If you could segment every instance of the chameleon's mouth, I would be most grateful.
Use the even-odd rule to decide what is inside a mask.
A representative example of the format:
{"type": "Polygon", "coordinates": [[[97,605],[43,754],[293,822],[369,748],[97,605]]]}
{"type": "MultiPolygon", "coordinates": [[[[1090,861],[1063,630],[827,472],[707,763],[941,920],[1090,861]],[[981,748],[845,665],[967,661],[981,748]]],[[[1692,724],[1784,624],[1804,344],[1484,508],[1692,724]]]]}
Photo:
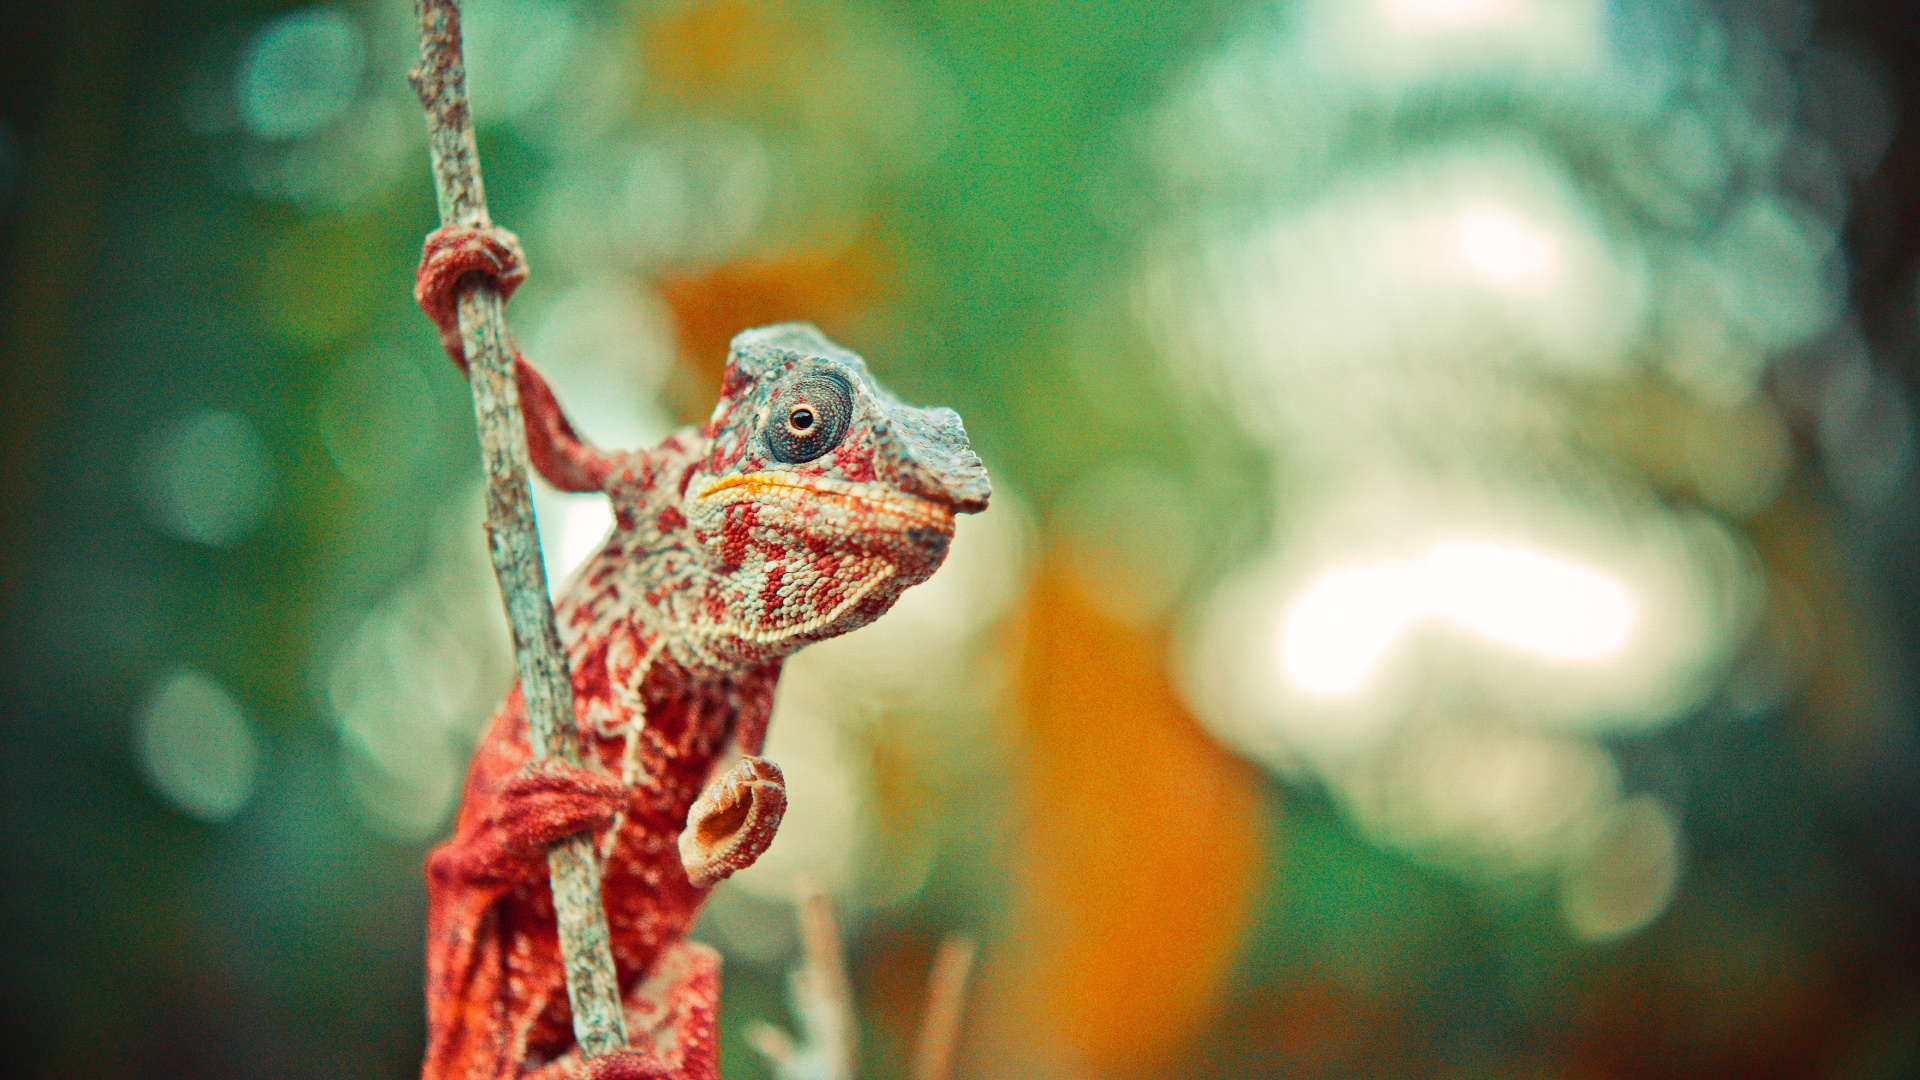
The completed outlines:
{"type": "Polygon", "coordinates": [[[954,511],[943,504],[875,484],[849,482],[825,477],[805,477],[783,472],[759,472],[718,479],[697,493],[702,501],[713,500],[723,505],[741,502],[789,502],[797,508],[811,502],[817,509],[836,510],[846,516],[848,530],[897,533],[931,529],[950,538],[954,528],[954,511]]]}
{"type": "Polygon", "coordinates": [[[764,471],[719,479],[697,489],[700,517],[730,518],[736,505],[745,514],[746,532],[761,537],[763,559],[750,572],[726,577],[728,614],[721,625],[725,632],[747,641],[771,645],[825,632],[880,592],[887,605],[900,589],[924,579],[943,560],[955,528],[951,506],[886,486],[778,471],[764,471]],[[778,534],[801,535],[802,541],[776,539],[778,534]]]}

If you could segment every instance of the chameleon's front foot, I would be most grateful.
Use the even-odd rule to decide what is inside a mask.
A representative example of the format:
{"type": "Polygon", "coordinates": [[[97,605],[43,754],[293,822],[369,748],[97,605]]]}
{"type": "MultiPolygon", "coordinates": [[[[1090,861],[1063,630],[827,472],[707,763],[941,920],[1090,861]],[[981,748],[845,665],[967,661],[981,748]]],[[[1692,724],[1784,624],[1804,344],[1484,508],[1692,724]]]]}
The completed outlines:
{"type": "Polygon", "coordinates": [[[710,784],[689,810],[687,826],[679,836],[679,851],[690,881],[697,887],[708,887],[753,863],[770,845],[786,807],[785,781],[778,766],[762,757],[748,756],[710,784]]]}
{"type": "MultiPolygon", "coordinates": [[[[518,238],[510,231],[494,226],[447,225],[427,236],[416,278],[415,299],[440,331],[443,347],[462,374],[468,370],[458,318],[457,299],[461,281],[475,276],[490,284],[504,302],[529,275],[518,238]]],[[[514,376],[520,399],[530,461],[545,480],[563,491],[599,491],[617,462],[578,436],[542,376],[513,348],[514,376]]]]}
{"type": "Polygon", "coordinates": [[[578,1080],[672,1080],[671,1074],[663,1068],[655,1056],[632,1050],[622,1050],[581,1063],[577,1075],[578,1080]]]}
{"type": "Polygon", "coordinates": [[[549,761],[527,763],[502,785],[491,808],[475,829],[465,831],[436,848],[427,859],[426,868],[430,882],[481,881],[512,883],[535,879],[546,871],[545,849],[562,838],[605,829],[629,803],[630,789],[613,778],[595,770],[549,761]]]}
{"type": "Polygon", "coordinates": [[[462,372],[466,367],[457,314],[457,285],[469,275],[477,275],[495,287],[504,302],[529,274],[519,240],[511,231],[495,226],[445,225],[429,234],[424,244],[422,258],[416,275],[415,300],[441,332],[443,347],[462,372]]]}
{"type": "Polygon", "coordinates": [[[628,803],[629,789],[612,777],[595,770],[550,760],[526,765],[505,784],[491,821],[499,827],[507,848],[529,854],[543,854],[546,848],[566,837],[604,829],[628,803]]]}

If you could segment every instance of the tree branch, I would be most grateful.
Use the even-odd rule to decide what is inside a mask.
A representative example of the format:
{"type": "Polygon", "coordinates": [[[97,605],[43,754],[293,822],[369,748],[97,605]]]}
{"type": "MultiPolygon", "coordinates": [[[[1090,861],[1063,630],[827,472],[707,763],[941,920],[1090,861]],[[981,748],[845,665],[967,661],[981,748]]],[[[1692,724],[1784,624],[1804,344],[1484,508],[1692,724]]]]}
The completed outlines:
{"type": "MultiPolygon", "coordinates": [[[[530,498],[527,448],[501,299],[492,285],[471,278],[458,288],[458,311],[488,485],[487,520],[490,553],[512,633],[533,758],[579,763],[570,674],[558,640],[530,498]]],[[[597,1057],[626,1047],[627,1036],[600,894],[599,870],[589,833],[556,843],[548,852],[550,877],[576,1039],[584,1057],[597,1057]]],[[[464,79],[458,0],[415,0],[421,39],[421,60],[409,77],[426,113],[431,158],[441,223],[481,227],[489,224],[464,79]]]]}

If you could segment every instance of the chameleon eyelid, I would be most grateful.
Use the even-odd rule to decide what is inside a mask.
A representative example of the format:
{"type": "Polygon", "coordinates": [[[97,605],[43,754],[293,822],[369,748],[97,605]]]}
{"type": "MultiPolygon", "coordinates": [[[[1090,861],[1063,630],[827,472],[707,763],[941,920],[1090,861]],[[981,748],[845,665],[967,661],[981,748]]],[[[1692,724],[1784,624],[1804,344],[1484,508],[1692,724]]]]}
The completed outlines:
{"type": "Polygon", "coordinates": [[[769,415],[762,424],[766,446],[774,459],[785,464],[799,464],[816,459],[837,447],[851,426],[856,405],[854,386],[844,375],[829,367],[799,374],[776,392],[768,407],[769,415]],[[804,426],[794,423],[804,410],[810,421],[804,426]],[[784,419],[772,420],[781,411],[785,412],[784,419]]]}

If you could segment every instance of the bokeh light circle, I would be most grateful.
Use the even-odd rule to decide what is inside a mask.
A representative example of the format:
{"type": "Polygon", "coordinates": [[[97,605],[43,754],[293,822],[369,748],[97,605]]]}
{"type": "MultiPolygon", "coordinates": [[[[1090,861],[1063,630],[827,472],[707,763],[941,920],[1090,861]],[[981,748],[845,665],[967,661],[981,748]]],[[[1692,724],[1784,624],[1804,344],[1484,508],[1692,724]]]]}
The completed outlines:
{"type": "Polygon", "coordinates": [[[163,428],[151,441],[146,451],[146,499],[150,516],[160,528],[180,539],[212,547],[225,547],[237,543],[256,528],[271,503],[274,487],[273,469],[266,447],[251,423],[227,410],[205,410],[181,418],[163,428]]]}
{"type": "Polygon", "coordinates": [[[367,60],[367,43],[358,23],[341,9],[317,5],[289,13],[264,23],[242,51],[235,75],[235,95],[242,120],[249,132],[262,139],[287,140],[310,134],[343,114],[358,97],[367,60]]]}
{"type": "Polygon", "coordinates": [[[180,812],[204,822],[217,823],[231,819],[248,803],[254,792],[261,753],[251,726],[235,696],[210,675],[192,668],[175,668],[156,680],[136,718],[133,748],[152,787],[180,812]]]}

